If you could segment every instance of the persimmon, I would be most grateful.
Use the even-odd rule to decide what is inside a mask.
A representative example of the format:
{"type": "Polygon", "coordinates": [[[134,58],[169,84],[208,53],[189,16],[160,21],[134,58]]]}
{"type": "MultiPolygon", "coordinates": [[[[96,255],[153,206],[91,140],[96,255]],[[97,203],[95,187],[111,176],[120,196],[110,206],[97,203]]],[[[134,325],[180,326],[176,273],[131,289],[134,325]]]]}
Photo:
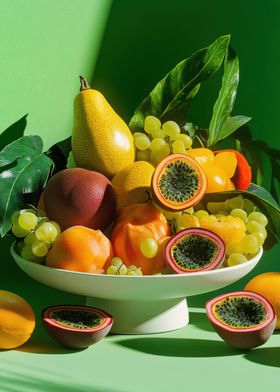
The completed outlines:
{"type": "Polygon", "coordinates": [[[52,248],[48,253],[46,260],[46,265],[56,268],[69,270],[73,271],[93,273],[103,273],[109,264],[113,256],[112,246],[110,241],[100,230],[94,230],[81,226],[72,226],[61,233],[58,239],[52,248]]]}
{"type": "Polygon", "coordinates": [[[126,266],[133,264],[141,268],[144,275],[153,274],[159,272],[165,265],[165,261],[163,253],[163,249],[166,242],[166,237],[170,236],[170,230],[165,216],[150,203],[146,203],[144,204],[135,204],[123,209],[119,217],[113,230],[111,239],[114,253],[114,255],[120,257],[126,266]],[[148,239],[149,238],[154,239],[158,244],[158,251],[155,257],[151,258],[145,257],[141,251],[140,246],[143,240],[148,239]]]}

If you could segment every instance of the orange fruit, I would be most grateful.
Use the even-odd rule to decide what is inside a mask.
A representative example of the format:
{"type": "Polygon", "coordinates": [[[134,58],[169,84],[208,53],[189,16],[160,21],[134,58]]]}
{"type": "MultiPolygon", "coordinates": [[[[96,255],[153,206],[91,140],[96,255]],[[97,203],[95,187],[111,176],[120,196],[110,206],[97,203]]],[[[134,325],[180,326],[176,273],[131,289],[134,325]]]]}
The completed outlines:
{"type": "Polygon", "coordinates": [[[56,268],[81,272],[96,273],[103,273],[109,264],[113,256],[112,246],[110,241],[101,231],[92,229],[82,226],[73,226],[63,231],[54,245],[48,253],[46,260],[46,265],[56,268]]]}
{"type": "Polygon", "coordinates": [[[280,272],[267,272],[256,276],[252,280],[248,282],[244,289],[255,292],[263,296],[270,302],[274,309],[277,317],[276,329],[280,329],[280,272]]]}
{"type": "Polygon", "coordinates": [[[25,343],[31,336],[35,327],[35,316],[33,311],[29,304],[21,297],[11,292],[3,290],[0,290],[0,349],[10,349],[15,348],[25,343]]]}

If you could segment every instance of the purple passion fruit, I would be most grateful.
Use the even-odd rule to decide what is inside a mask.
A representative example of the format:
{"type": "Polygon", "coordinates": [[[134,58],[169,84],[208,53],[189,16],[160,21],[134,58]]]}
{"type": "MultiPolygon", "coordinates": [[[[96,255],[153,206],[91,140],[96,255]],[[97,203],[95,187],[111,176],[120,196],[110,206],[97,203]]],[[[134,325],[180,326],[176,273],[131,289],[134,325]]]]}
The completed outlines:
{"type": "Polygon", "coordinates": [[[165,248],[165,258],[168,265],[177,273],[191,273],[210,270],[219,268],[223,262],[225,257],[225,245],[222,239],[213,232],[200,228],[189,228],[179,232],[168,241],[165,248]]]}
{"type": "Polygon", "coordinates": [[[206,312],[208,317],[214,328],[221,338],[229,344],[239,349],[250,349],[264,344],[271,337],[276,325],[276,317],[275,312],[271,304],[262,296],[256,293],[248,291],[237,291],[215,297],[206,303],[206,312]]]}
{"type": "Polygon", "coordinates": [[[66,347],[75,348],[85,348],[97,342],[106,336],[109,332],[113,323],[113,317],[107,313],[99,309],[87,306],[79,305],[61,305],[57,306],[52,306],[44,309],[42,313],[42,318],[44,326],[52,338],[56,340],[66,347]]]}
{"type": "Polygon", "coordinates": [[[152,180],[152,185],[151,189],[154,200],[163,208],[170,211],[180,211],[188,208],[198,203],[205,193],[207,185],[207,178],[201,166],[191,157],[181,154],[173,154],[162,160],[155,170],[152,180]]]}

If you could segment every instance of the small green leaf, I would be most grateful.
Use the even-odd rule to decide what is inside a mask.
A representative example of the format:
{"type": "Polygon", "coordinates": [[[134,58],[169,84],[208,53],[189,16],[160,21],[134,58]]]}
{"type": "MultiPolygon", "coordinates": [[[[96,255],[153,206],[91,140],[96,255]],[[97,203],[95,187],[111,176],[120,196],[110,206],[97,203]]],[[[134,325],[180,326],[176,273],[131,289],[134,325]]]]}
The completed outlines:
{"type": "Polygon", "coordinates": [[[0,192],[1,196],[0,201],[0,233],[2,237],[11,229],[11,217],[14,212],[26,206],[25,197],[29,194],[41,192],[46,183],[53,164],[52,160],[42,152],[43,146],[42,139],[38,136],[27,136],[21,138],[16,141],[9,144],[0,152],[1,162],[2,165],[11,165],[0,173],[0,192]]]}
{"type": "Polygon", "coordinates": [[[238,57],[234,50],[230,47],[229,48],[224,63],[224,73],[222,81],[222,86],[220,90],[218,98],[213,107],[213,114],[210,123],[209,128],[208,147],[213,146],[228,136],[241,126],[248,122],[251,118],[243,116],[230,117],[234,105],[239,81],[239,62],[238,57]]]}
{"type": "Polygon", "coordinates": [[[177,121],[182,126],[186,121],[186,114],[192,100],[197,93],[201,82],[214,74],[218,70],[222,63],[231,37],[227,35],[218,38],[212,45],[198,51],[188,58],[182,61],[173,68],[155,87],[152,91],[137,108],[129,124],[133,132],[144,127],[144,120],[147,115],[153,115],[164,121],[165,119],[177,121]]]}

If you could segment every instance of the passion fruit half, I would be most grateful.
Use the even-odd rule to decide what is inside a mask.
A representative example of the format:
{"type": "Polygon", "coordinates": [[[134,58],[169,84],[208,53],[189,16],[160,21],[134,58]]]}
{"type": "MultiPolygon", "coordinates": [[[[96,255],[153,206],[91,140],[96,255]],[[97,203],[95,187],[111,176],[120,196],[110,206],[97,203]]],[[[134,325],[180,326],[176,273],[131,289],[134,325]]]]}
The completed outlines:
{"type": "Polygon", "coordinates": [[[109,332],[113,323],[113,317],[102,310],[88,306],[78,305],[59,305],[45,308],[42,313],[42,318],[44,326],[52,338],[56,340],[66,347],[75,348],[85,348],[97,342],[106,336],[109,332]]]}
{"type": "Polygon", "coordinates": [[[250,349],[264,344],[271,337],[276,325],[276,317],[275,312],[271,304],[262,296],[256,293],[248,291],[237,291],[215,297],[206,303],[206,312],[208,317],[214,328],[221,338],[229,344],[239,349],[250,349]]]}
{"type": "Polygon", "coordinates": [[[165,258],[168,265],[177,273],[189,273],[212,270],[212,269],[216,269],[223,263],[225,256],[225,245],[223,241],[219,236],[212,232],[201,228],[189,228],[179,232],[168,241],[165,248],[165,258]]]}
{"type": "Polygon", "coordinates": [[[180,211],[191,207],[199,202],[205,193],[207,185],[207,178],[201,166],[191,157],[181,154],[172,154],[161,161],[159,165],[157,166],[153,175],[151,190],[154,200],[163,208],[170,211],[180,211]]]}

